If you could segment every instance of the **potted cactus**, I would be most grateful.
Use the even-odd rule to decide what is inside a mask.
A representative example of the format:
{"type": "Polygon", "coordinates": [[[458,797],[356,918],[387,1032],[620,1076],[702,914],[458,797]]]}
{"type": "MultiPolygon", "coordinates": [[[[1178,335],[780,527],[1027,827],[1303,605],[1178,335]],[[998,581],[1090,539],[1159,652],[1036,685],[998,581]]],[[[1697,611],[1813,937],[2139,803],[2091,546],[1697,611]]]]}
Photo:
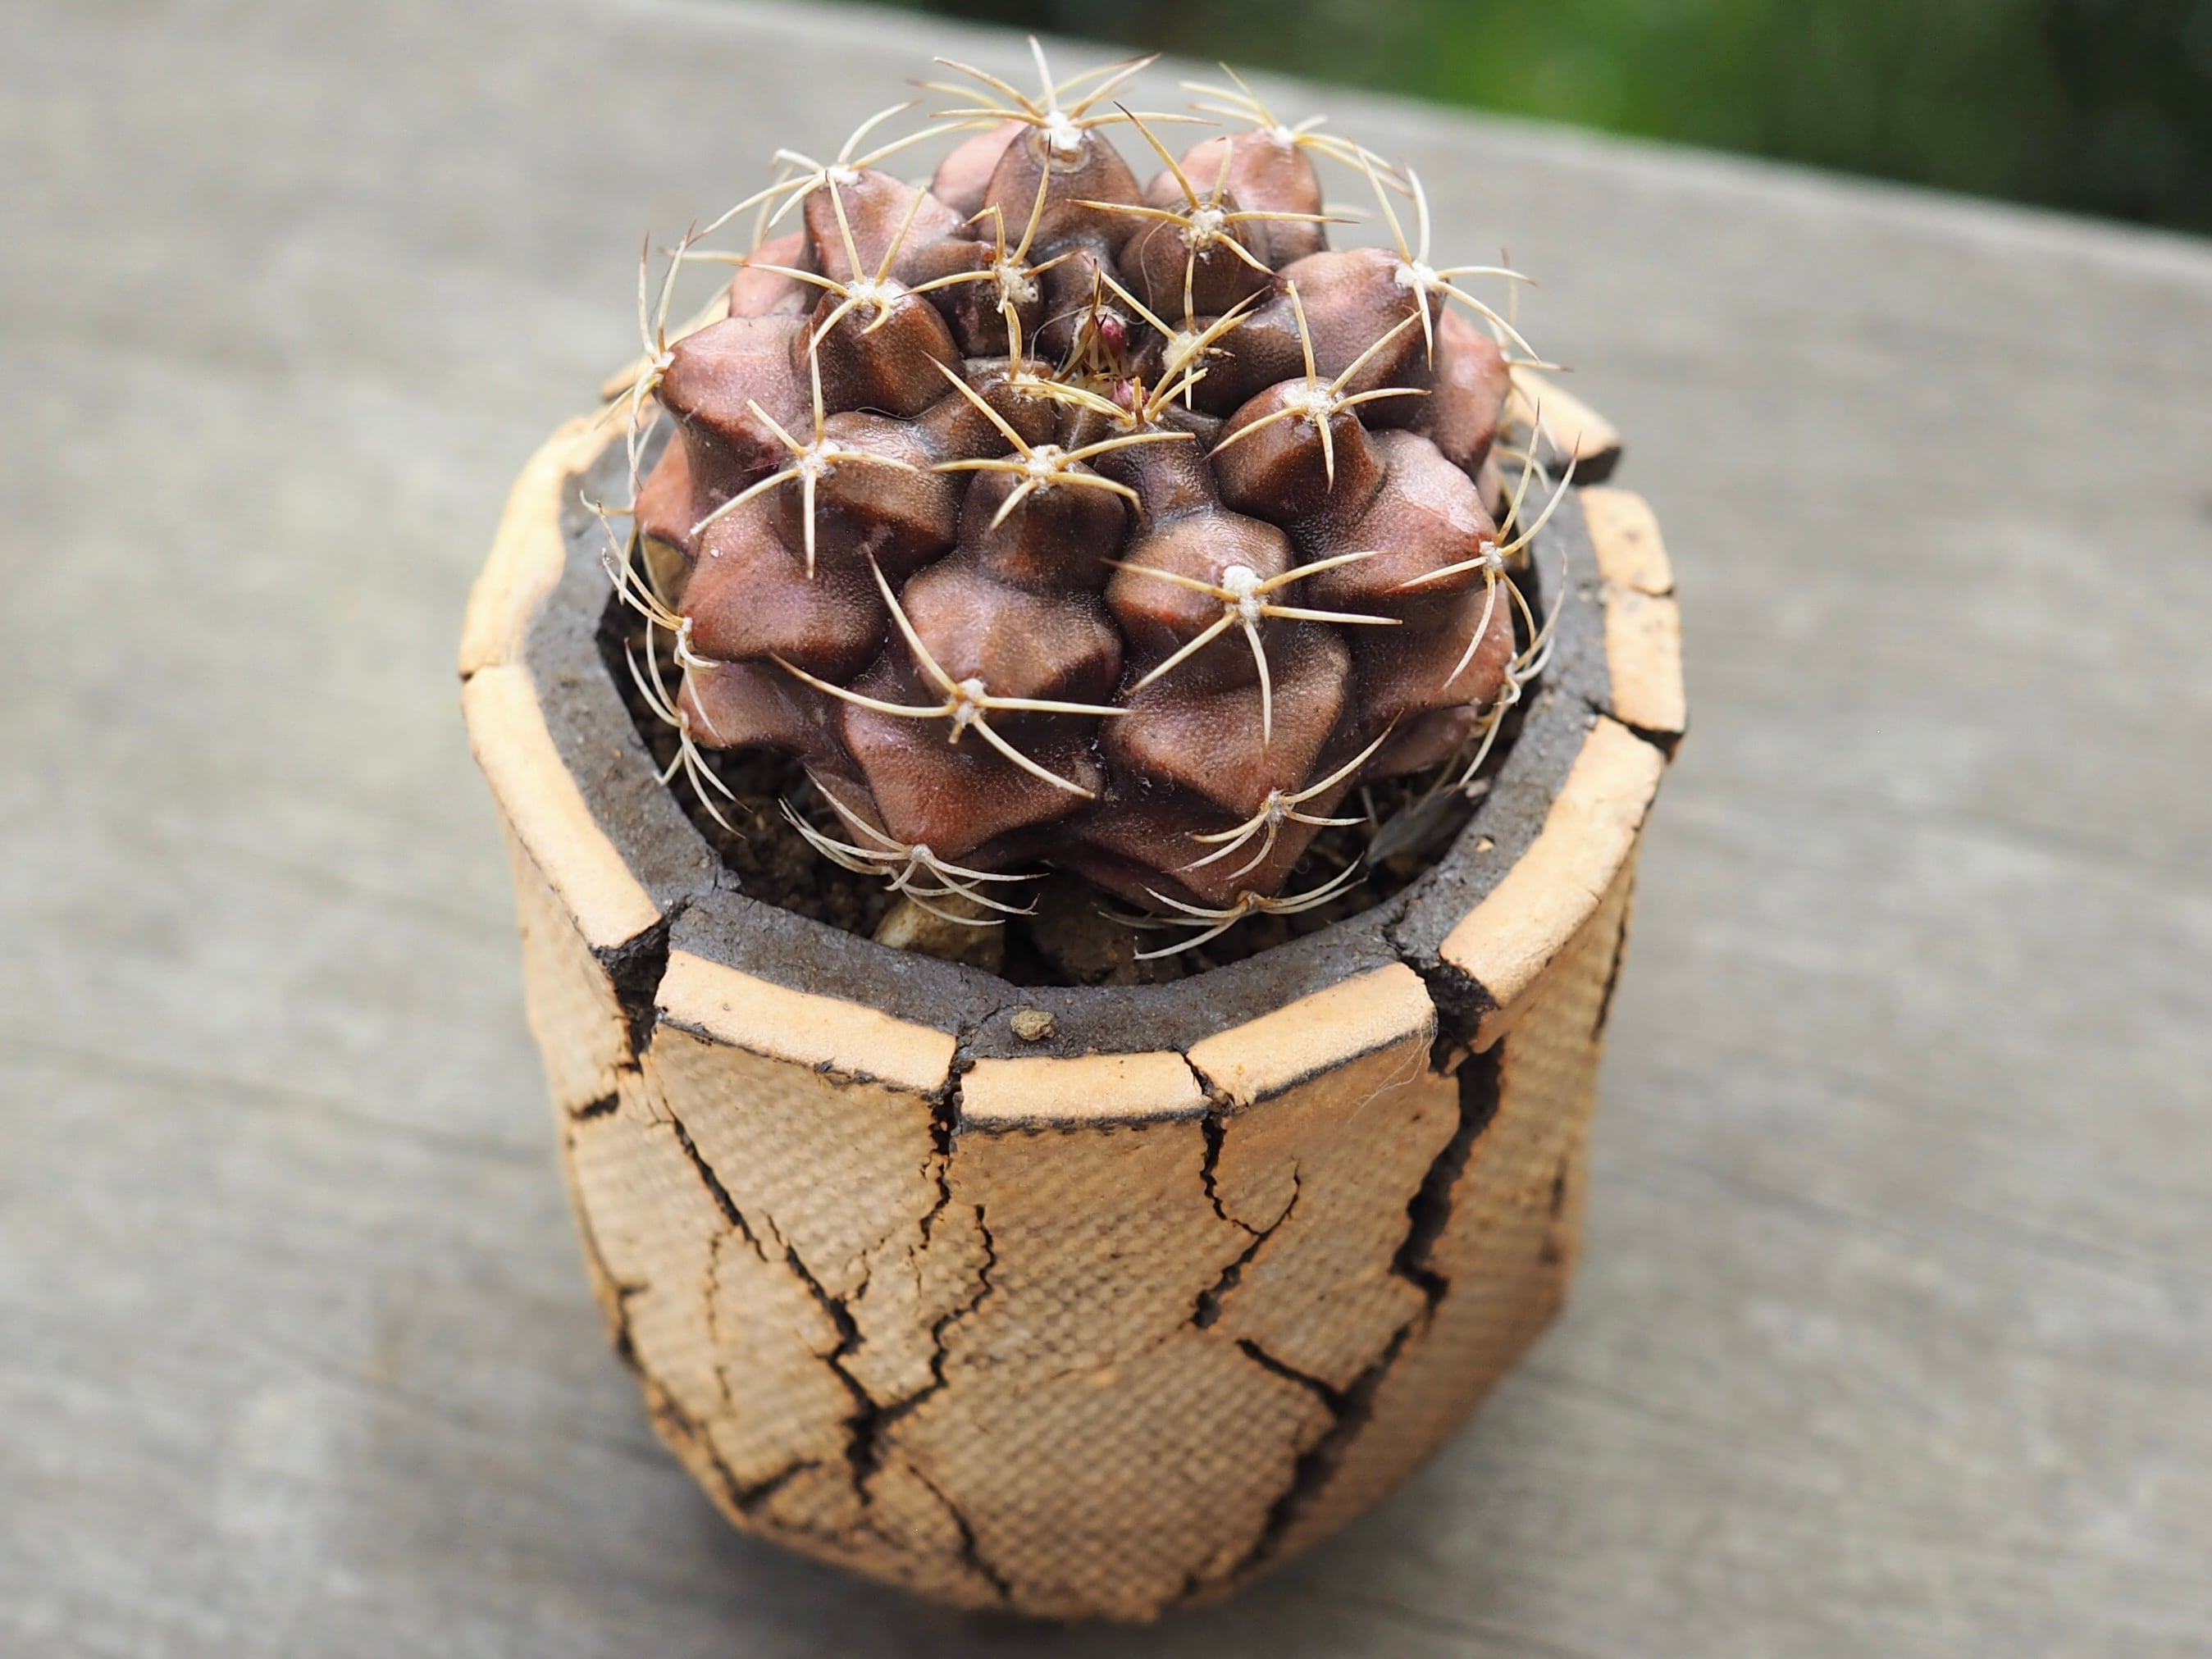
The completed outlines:
{"type": "Polygon", "coordinates": [[[592,1280],[660,1435],[741,1528],[957,1606],[1129,1620],[1229,1590],[1328,1534],[1409,1474],[1535,1336],[1562,1298],[1579,1237],[1586,1127],[1642,825],[1683,717],[1672,592],[1655,526],[1636,497],[1594,485],[1618,450],[1604,422],[1548,386],[1491,268],[1436,268],[1421,181],[1352,142],[1280,122],[1243,84],[1201,88],[1197,143],[1119,100],[1143,59],[1055,82],[1039,52],[1036,92],[954,64],[956,106],[899,138],[877,116],[825,163],[784,151],[774,184],[680,246],[638,299],[646,352],[524,471],[470,610],[460,662],[470,735],[506,827],[521,914],[529,1015],[545,1062],[592,1280]],[[1375,245],[1333,249],[1323,166],[1362,193],[1375,245]],[[735,267],[688,325],[668,324],[679,281],[714,260],[735,267]],[[891,160],[950,129],[933,179],[903,182],[891,160]]]}

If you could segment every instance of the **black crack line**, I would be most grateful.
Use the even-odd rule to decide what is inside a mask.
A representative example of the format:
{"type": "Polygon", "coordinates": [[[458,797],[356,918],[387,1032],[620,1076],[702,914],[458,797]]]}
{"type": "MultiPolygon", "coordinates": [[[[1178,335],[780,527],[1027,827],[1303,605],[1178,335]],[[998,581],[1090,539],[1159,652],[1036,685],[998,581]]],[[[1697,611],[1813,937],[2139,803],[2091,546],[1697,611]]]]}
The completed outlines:
{"type": "MultiPolygon", "coordinates": [[[[932,1330],[931,1382],[915,1394],[888,1405],[878,1402],[848,1368],[848,1362],[865,1340],[846,1297],[830,1295],[792,1244],[785,1243],[783,1261],[828,1316],[840,1340],[830,1353],[821,1357],[852,1398],[853,1410],[844,1421],[848,1462],[857,1497],[865,1510],[872,1502],[871,1486],[881,1465],[888,1429],[946,1386],[945,1337],[953,1325],[974,1312],[995,1290],[990,1273],[996,1262],[994,1243],[979,1205],[975,1216],[985,1253],[976,1296],[934,1321],[932,1330]]],[[[672,1110],[669,1118],[679,1145],[699,1174],[725,1218],[764,1261],[769,1259],[758,1237],[672,1110]]],[[[925,1239],[950,1200],[949,1177],[940,1153],[939,1200],[924,1220],[925,1239]]],[[[957,1113],[957,1079],[946,1092],[952,1112],[957,1113]]]]}
{"type": "Polygon", "coordinates": [[[1607,694],[1603,699],[1595,698],[1587,691],[1577,691],[1577,699],[1592,714],[1601,716],[1621,726],[1640,740],[1658,750],[1668,762],[1673,762],[1686,731],[1668,731],[1640,726],[1626,719],[1613,707],[1609,680],[1607,694]]]}
{"type": "Polygon", "coordinates": [[[637,1353],[630,1321],[629,1304],[631,1298],[642,1293],[649,1287],[641,1284],[624,1284],[609,1278],[615,1292],[616,1309],[611,1341],[613,1351],[619,1362],[641,1376],[644,1374],[642,1361],[637,1353]]]}
{"type": "MultiPolygon", "coordinates": [[[[699,1151],[681,1119],[671,1107],[668,1120],[677,1142],[701,1178],[726,1222],[761,1261],[769,1261],[759,1240],[707,1160],[699,1151]]],[[[718,1241],[709,1244],[705,1291],[708,1331],[710,1348],[719,1352],[719,1318],[716,1311],[720,1273],[718,1241]]],[[[728,1377],[718,1362],[715,1367],[715,1378],[726,1405],[734,1405],[728,1377]]],[[[821,1293],[817,1285],[814,1290],[818,1298],[821,1293]]]]}
{"type": "Polygon", "coordinates": [[[1635,737],[1659,750],[1663,757],[1671,763],[1686,734],[1682,732],[1669,732],[1638,725],[1624,719],[1615,711],[1605,710],[1608,716],[1635,737]]]}
{"type": "Polygon", "coordinates": [[[725,1500],[733,1512],[750,1519],[793,1479],[819,1466],[818,1460],[800,1460],[757,1482],[747,1483],[740,1480],[714,1443],[711,1434],[690,1415],[669,1391],[647,1377],[644,1382],[647,1419],[669,1425],[680,1438],[705,1459],[719,1480],[725,1500]]]}
{"type": "Polygon", "coordinates": [[[1392,1271],[1422,1291],[1425,1309],[1395,1332],[1380,1354],[1342,1391],[1286,1365],[1250,1342],[1237,1344],[1255,1363],[1310,1388],[1334,1415],[1328,1429],[1297,1462],[1290,1483],[1274,1503],[1252,1547],[1224,1577],[1230,1582],[1249,1576],[1269,1562],[1309,1504],[1328,1486],[1372,1413],[1374,1398],[1413,1335],[1427,1328],[1451,1286],[1433,1262],[1433,1249],[1453,1218],[1454,1192],[1477,1140],[1493,1121],[1498,1109],[1503,1045],[1494,1045],[1488,1052],[1468,1056],[1455,1073],[1458,1121],[1407,1203],[1408,1233],[1393,1258],[1392,1271]]]}
{"type": "Polygon", "coordinates": [[[645,931],[612,948],[592,948],[592,955],[607,976],[624,1018],[630,1054],[629,1069],[634,1069],[650,1046],[658,1012],[658,992],[668,964],[673,922],[690,907],[689,899],[672,902],[666,914],[645,931]]]}
{"type": "MultiPolygon", "coordinates": [[[[872,1473],[880,1467],[885,1443],[893,1427],[948,1386],[946,1337],[951,1328],[974,1314],[996,1291],[990,1274],[996,1263],[994,1240],[985,1221],[983,1206],[973,1206],[976,1227],[984,1249],[984,1261],[977,1268],[978,1288],[975,1297],[940,1316],[932,1325],[931,1382],[903,1399],[874,1408],[866,1417],[866,1430],[870,1440],[866,1462],[872,1473]]],[[[865,1504],[870,1496],[864,1486],[860,1494],[865,1504]]]]}
{"type": "MultiPolygon", "coordinates": [[[[937,1199],[920,1223],[922,1252],[930,1247],[938,1223],[952,1204],[950,1171],[961,1106],[962,1079],[975,1060],[961,1057],[981,1021],[963,1027],[957,1043],[953,1069],[946,1085],[933,1102],[937,1199]]],[[[931,1327],[930,1383],[915,1394],[881,1410],[878,1425],[879,1434],[945,1387],[946,1337],[951,1328],[972,1315],[994,1291],[989,1273],[996,1264],[994,1244],[980,1205],[972,1207],[976,1227],[984,1249],[984,1261],[978,1267],[975,1295],[939,1316],[931,1327]]]]}
{"type": "Polygon", "coordinates": [[[1023,1006],[1018,1002],[997,1006],[977,1018],[962,1022],[955,1034],[956,1046],[946,1085],[933,1097],[934,1139],[937,1151],[948,1165],[960,1130],[963,1084],[966,1073],[973,1068],[980,1057],[974,1049],[977,1038],[991,1021],[1011,1008],[1023,1006]]]}
{"type": "Polygon", "coordinates": [[[932,1120],[931,1124],[938,1197],[932,1209],[922,1218],[921,1232],[925,1249],[931,1240],[936,1222],[951,1201],[950,1174],[963,1107],[963,1077],[976,1063],[970,1046],[984,1022],[993,1015],[984,1019],[963,1024],[956,1036],[956,1047],[945,1085],[931,1095],[932,1120]]]}
{"type": "Polygon", "coordinates": [[[1401,961],[1419,975],[1437,1014],[1437,1034],[1431,1048],[1431,1068],[1441,1074],[1449,1072],[1451,1054],[1462,1045],[1470,1047],[1483,1016],[1500,1007],[1495,994],[1473,975],[1439,957],[1422,958],[1406,945],[1393,927],[1385,935],[1401,961]]]}
{"type": "MultiPolygon", "coordinates": [[[[1302,1186],[1294,1166],[1292,1172],[1293,1192],[1290,1201],[1275,1221],[1264,1229],[1256,1231],[1224,1216],[1252,1236],[1247,1248],[1223,1270],[1214,1285],[1200,1292],[1188,1322],[1197,1329],[1211,1328],[1221,1316],[1224,1299],[1241,1281],[1244,1269],[1269,1239],[1289,1221],[1302,1195],[1302,1186]]],[[[1221,1212],[1217,1200],[1217,1213],[1221,1212]]]]}
{"type": "Polygon", "coordinates": [[[981,1553],[974,1528],[963,1510],[917,1467],[911,1464],[908,1467],[916,1480],[936,1498],[953,1521],[959,1546],[957,1559],[988,1583],[1001,1603],[1011,1602],[1014,1595],[1012,1583],[981,1553]]]}
{"type": "Polygon", "coordinates": [[[731,1228],[739,1233],[763,1261],[769,1260],[761,1243],[714,1170],[696,1147],[680,1116],[671,1107],[668,1120],[678,1145],[702,1181],[717,1207],[731,1228]]]}
{"type": "Polygon", "coordinates": [[[1238,1339],[1236,1345],[1245,1356],[1267,1370],[1312,1393],[1330,1413],[1334,1419],[1340,1422],[1346,1403],[1346,1394],[1317,1376],[1294,1367],[1266,1350],[1258,1341],[1249,1338],[1238,1339]]]}
{"type": "Polygon", "coordinates": [[[975,1297],[940,1316],[932,1325],[931,1384],[884,1412],[885,1425],[911,1412],[948,1384],[944,1370],[947,1359],[945,1338],[951,1328],[976,1312],[997,1289],[990,1275],[996,1264],[994,1240],[986,1222],[984,1206],[974,1206],[975,1224],[984,1250],[984,1261],[976,1267],[978,1287],[975,1297]]]}
{"type": "MultiPolygon", "coordinates": [[[[830,1295],[792,1244],[785,1243],[782,1260],[829,1319],[838,1337],[837,1345],[822,1358],[851,1397],[854,1407],[843,1424],[847,1435],[847,1455],[857,1493],[865,1504],[879,1450],[875,1425],[884,1410],[848,1369],[847,1363],[864,1340],[846,1298],[830,1295]]],[[[672,1111],[669,1120],[678,1143],[699,1174],[728,1224],[763,1261],[772,1261],[760,1240],[690,1135],[680,1118],[672,1111]]],[[[722,1379],[726,1395],[727,1378],[722,1379]]]]}
{"type": "MultiPolygon", "coordinates": [[[[829,1362],[854,1396],[857,1409],[846,1424],[848,1435],[848,1456],[864,1517],[873,1503],[872,1481],[880,1470],[891,1429],[947,1386],[945,1336],[953,1326],[974,1313],[996,1291],[990,1273],[996,1264],[995,1243],[985,1220],[982,1206],[975,1206],[975,1224],[984,1249],[984,1261],[977,1268],[978,1289],[974,1297],[941,1316],[932,1326],[931,1383],[912,1395],[887,1405],[878,1405],[844,1370],[842,1363],[859,1345],[859,1333],[853,1329],[849,1346],[843,1343],[829,1362]]],[[[959,1544],[958,1559],[989,1583],[1001,1601],[1012,1601],[1012,1585],[981,1555],[971,1524],[958,1506],[910,1462],[907,1468],[938,1498],[954,1520],[959,1544]]],[[[819,1296],[827,1297],[794,1255],[791,1265],[819,1296]]]]}
{"type": "MultiPolygon", "coordinates": [[[[788,1243],[783,1250],[783,1260],[829,1317],[840,1339],[836,1348],[823,1358],[854,1400],[854,1412],[847,1420],[848,1453],[864,1502],[866,1475],[873,1471],[868,1461],[870,1444],[862,1430],[880,1409],[844,1364],[863,1340],[845,1300],[830,1295],[788,1243]]],[[[679,1116],[671,1110],[669,1121],[678,1144],[702,1179],[727,1224],[764,1262],[773,1260],[711,1166],[698,1150],[679,1116]]]]}
{"type": "MultiPolygon", "coordinates": [[[[749,1486],[733,1487],[732,1499],[739,1511],[750,1517],[769,1504],[781,1490],[799,1476],[819,1468],[819,1460],[805,1459],[795,1462],[760,1481],[749,1486]]],[[[709,1441],[708,1446],[708,1455],[728,1474],[728,1471],[709,1441]]]]}
{"type": "Polygon", "coordinates": [[[1353,1441],[1370,1419],[1375,1395],[1409,1339],[1425,1321],[1419,1316],[1395,1332],[1382,1352],[1345,1390],[1335,1390],[1322,1380],[1288,1366],[1247,1340],[1237,1345],[1255,1364],[1311,1391],[1334,1415],[1328,1430],[1297,1460],[1289,1484],[1273,1503],[1251,1547],[1218,1581],[1231,1583],[1251,1575],[1267,1564],[1312,1499],[1330,1483],[1353,1441]]]}
{"type": "MultiPolygon", "coordinates": [[[[645,1281],[626,1281],[614,1273],[600,1246],[594,1224],[580,1195],[572,1206],[583,1251],[591,1273],[614,1291],[615,1298],[611,1345],[619,1361],[642,1377],[643,1365],[635,1350],[629,1312],[629,1300],[649,1288],[645,1281]]],[[[563,1134],[565,1156],[572,1166],[575,1156],[573,1131],[563,1134]]]]}
{"type": "Polygon", "coordinates": [[[1494,1119],[1498,1107],[1503,1044],[1493,1044],[1488,1051],[1467,1056],[1455,1073],[1457,1121],[1453,1133],[1434,1158],[1407,1205],[1408,1229],[1392,1261],[1392,1271],[1420,1290],[1432,1312],[1449,1290],[1449,1282],[1434,1268],[1433,1249],[1453,1218],[1454,1194],[1475,1144],[1494,1119]]]}
{"type": "Polygon", "coordinates": [[[854,1408],[845,1422],[848,1439],[847,1454],[857,1495],[865,1505],[868,1498],[868,1486],[878,1466],[880,1455],[879,1422],[884,1410],[850,1370],[847,1363],[865,1341],[846,1298],[830,1295],[791,1244],[785,1244],[784,1261],[831,1321],[839,1338],[836,1347],[822,1358],[851,1396],[854,1408]]]}
{"type": "Polygon", "coordinates": [[[1204,1150],[1200,1175],[1203,1191],[1217,1217],[1249,1235],[1255,1230],[1227,1212],[1218,1193],[1217,1183],[1218,1162],[1225,1142],[1224,1097],[1219,1091],[1208,1086],[1202,1074],[1190,1067],[1208,1095],[1209,1108],[1200,1121],[1204,1150]]]}

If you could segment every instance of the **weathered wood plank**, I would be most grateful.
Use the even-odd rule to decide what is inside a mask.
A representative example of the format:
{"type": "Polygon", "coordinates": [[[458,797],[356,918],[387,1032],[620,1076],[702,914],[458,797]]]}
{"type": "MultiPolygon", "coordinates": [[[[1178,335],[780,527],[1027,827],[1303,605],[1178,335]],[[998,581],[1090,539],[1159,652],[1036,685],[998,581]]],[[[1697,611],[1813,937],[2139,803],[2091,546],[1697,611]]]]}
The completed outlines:
{"type": "MultiPolygon", "coordinates": [[[[771,143],[831,143],[935,47],[1012,70],[1018,42],[896,18],[670,3],[102,9],[40,0],[12,17],[0,112],[10,188],[0,352],[21,396],[6,408],[0,683],[0,1650],[41,1655],[965,1653],[976,1633],[737,1538],[650,1437],[580,1274],[522,1006],[503,855],[453,710],[453,640],[507,481],[542,434],[635,345],[623,307],[634,247],[750,188],[771,143]]],[[[1333,115],[1424,171],[1448,257],[1486,258],[1502,240],[1546,282],[1522,317],[1628,441],[1620,483],[1653,499],[1675,568],[1697,724],[1650,833],[1594,1138],[1589,1250],[1565,1321],[1437,1462],[1373,1517],[1241,1601],[1141,1634],[993,1632],[1009,1652],[1323,1655],[2201,1652],[2212,1621],[2212,256],[2203,246],[1329,95],[1333,115]]]]}

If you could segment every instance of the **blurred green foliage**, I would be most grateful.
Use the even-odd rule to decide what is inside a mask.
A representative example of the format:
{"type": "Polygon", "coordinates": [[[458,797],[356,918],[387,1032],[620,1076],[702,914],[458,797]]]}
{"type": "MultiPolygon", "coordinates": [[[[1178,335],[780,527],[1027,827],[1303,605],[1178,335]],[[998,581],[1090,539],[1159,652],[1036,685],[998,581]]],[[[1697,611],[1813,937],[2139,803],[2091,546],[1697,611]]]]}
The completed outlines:
{"type": "Polygon", "coordinates": [[[903,0],[911,8],[1282,70],[1497,110],[2201,231],[2212,229],[2212,0],[1286,0],[1259,4],[1219,0],[903,0]]]}

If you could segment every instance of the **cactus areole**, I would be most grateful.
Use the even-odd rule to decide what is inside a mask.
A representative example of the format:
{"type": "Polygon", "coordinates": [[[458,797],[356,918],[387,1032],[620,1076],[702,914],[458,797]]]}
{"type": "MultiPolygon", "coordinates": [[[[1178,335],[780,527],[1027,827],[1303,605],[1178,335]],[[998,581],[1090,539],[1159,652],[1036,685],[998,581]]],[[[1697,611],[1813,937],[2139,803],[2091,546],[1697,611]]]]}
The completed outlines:
{"type": "Polygon", "coordinates": [[[1395,838],[1388,823],[1481,792],[1553,638],[1526,578],[1531,544],[1572,473],[1545,465],[1541,413],[1499,438],[1516,370],[1537,360],[1510,319],[1512,270],[1430,264],[1428,201],[1415,172],[1309,124],[1285,126],[1243,86],[1205,88],[1193,114],[1139,113],[1116,98],[1146,59],[1054,83],[1040,55],[1036,94],[957,64],[951,106],[906,137],[883,136],[908,106],[872,118],[826,162],[780,151],[778,180],[640,273],[644,360],[623,388],[632,501],[600,504],[617,591],[638,613],[627,647],[639,706],[664,724],[670,782],[736,836],[798,834],[816,857],[963,929],[1030,916],[1047,872],[1082,879],[1139,934],[1139,958],[1204,951],[1250,918],[1355,905],[1395,838]],[[1319,162],[1359,197],[1375,245],[1333,249],[1319,162]],[[725,778],[736,757],[785,756],[792,789],[764,811],[725,778]],[[718,261],[735,275],[687,330],[667,320],[682,277],[718,261]],[[913,144],[952,134],[927,187],[894,174],[913,144]],[[752,229],[750,252],[717,246],[727,228],[752,229]],[[1145,183],[1111,135],[1158,170],[1145,183]]]}

